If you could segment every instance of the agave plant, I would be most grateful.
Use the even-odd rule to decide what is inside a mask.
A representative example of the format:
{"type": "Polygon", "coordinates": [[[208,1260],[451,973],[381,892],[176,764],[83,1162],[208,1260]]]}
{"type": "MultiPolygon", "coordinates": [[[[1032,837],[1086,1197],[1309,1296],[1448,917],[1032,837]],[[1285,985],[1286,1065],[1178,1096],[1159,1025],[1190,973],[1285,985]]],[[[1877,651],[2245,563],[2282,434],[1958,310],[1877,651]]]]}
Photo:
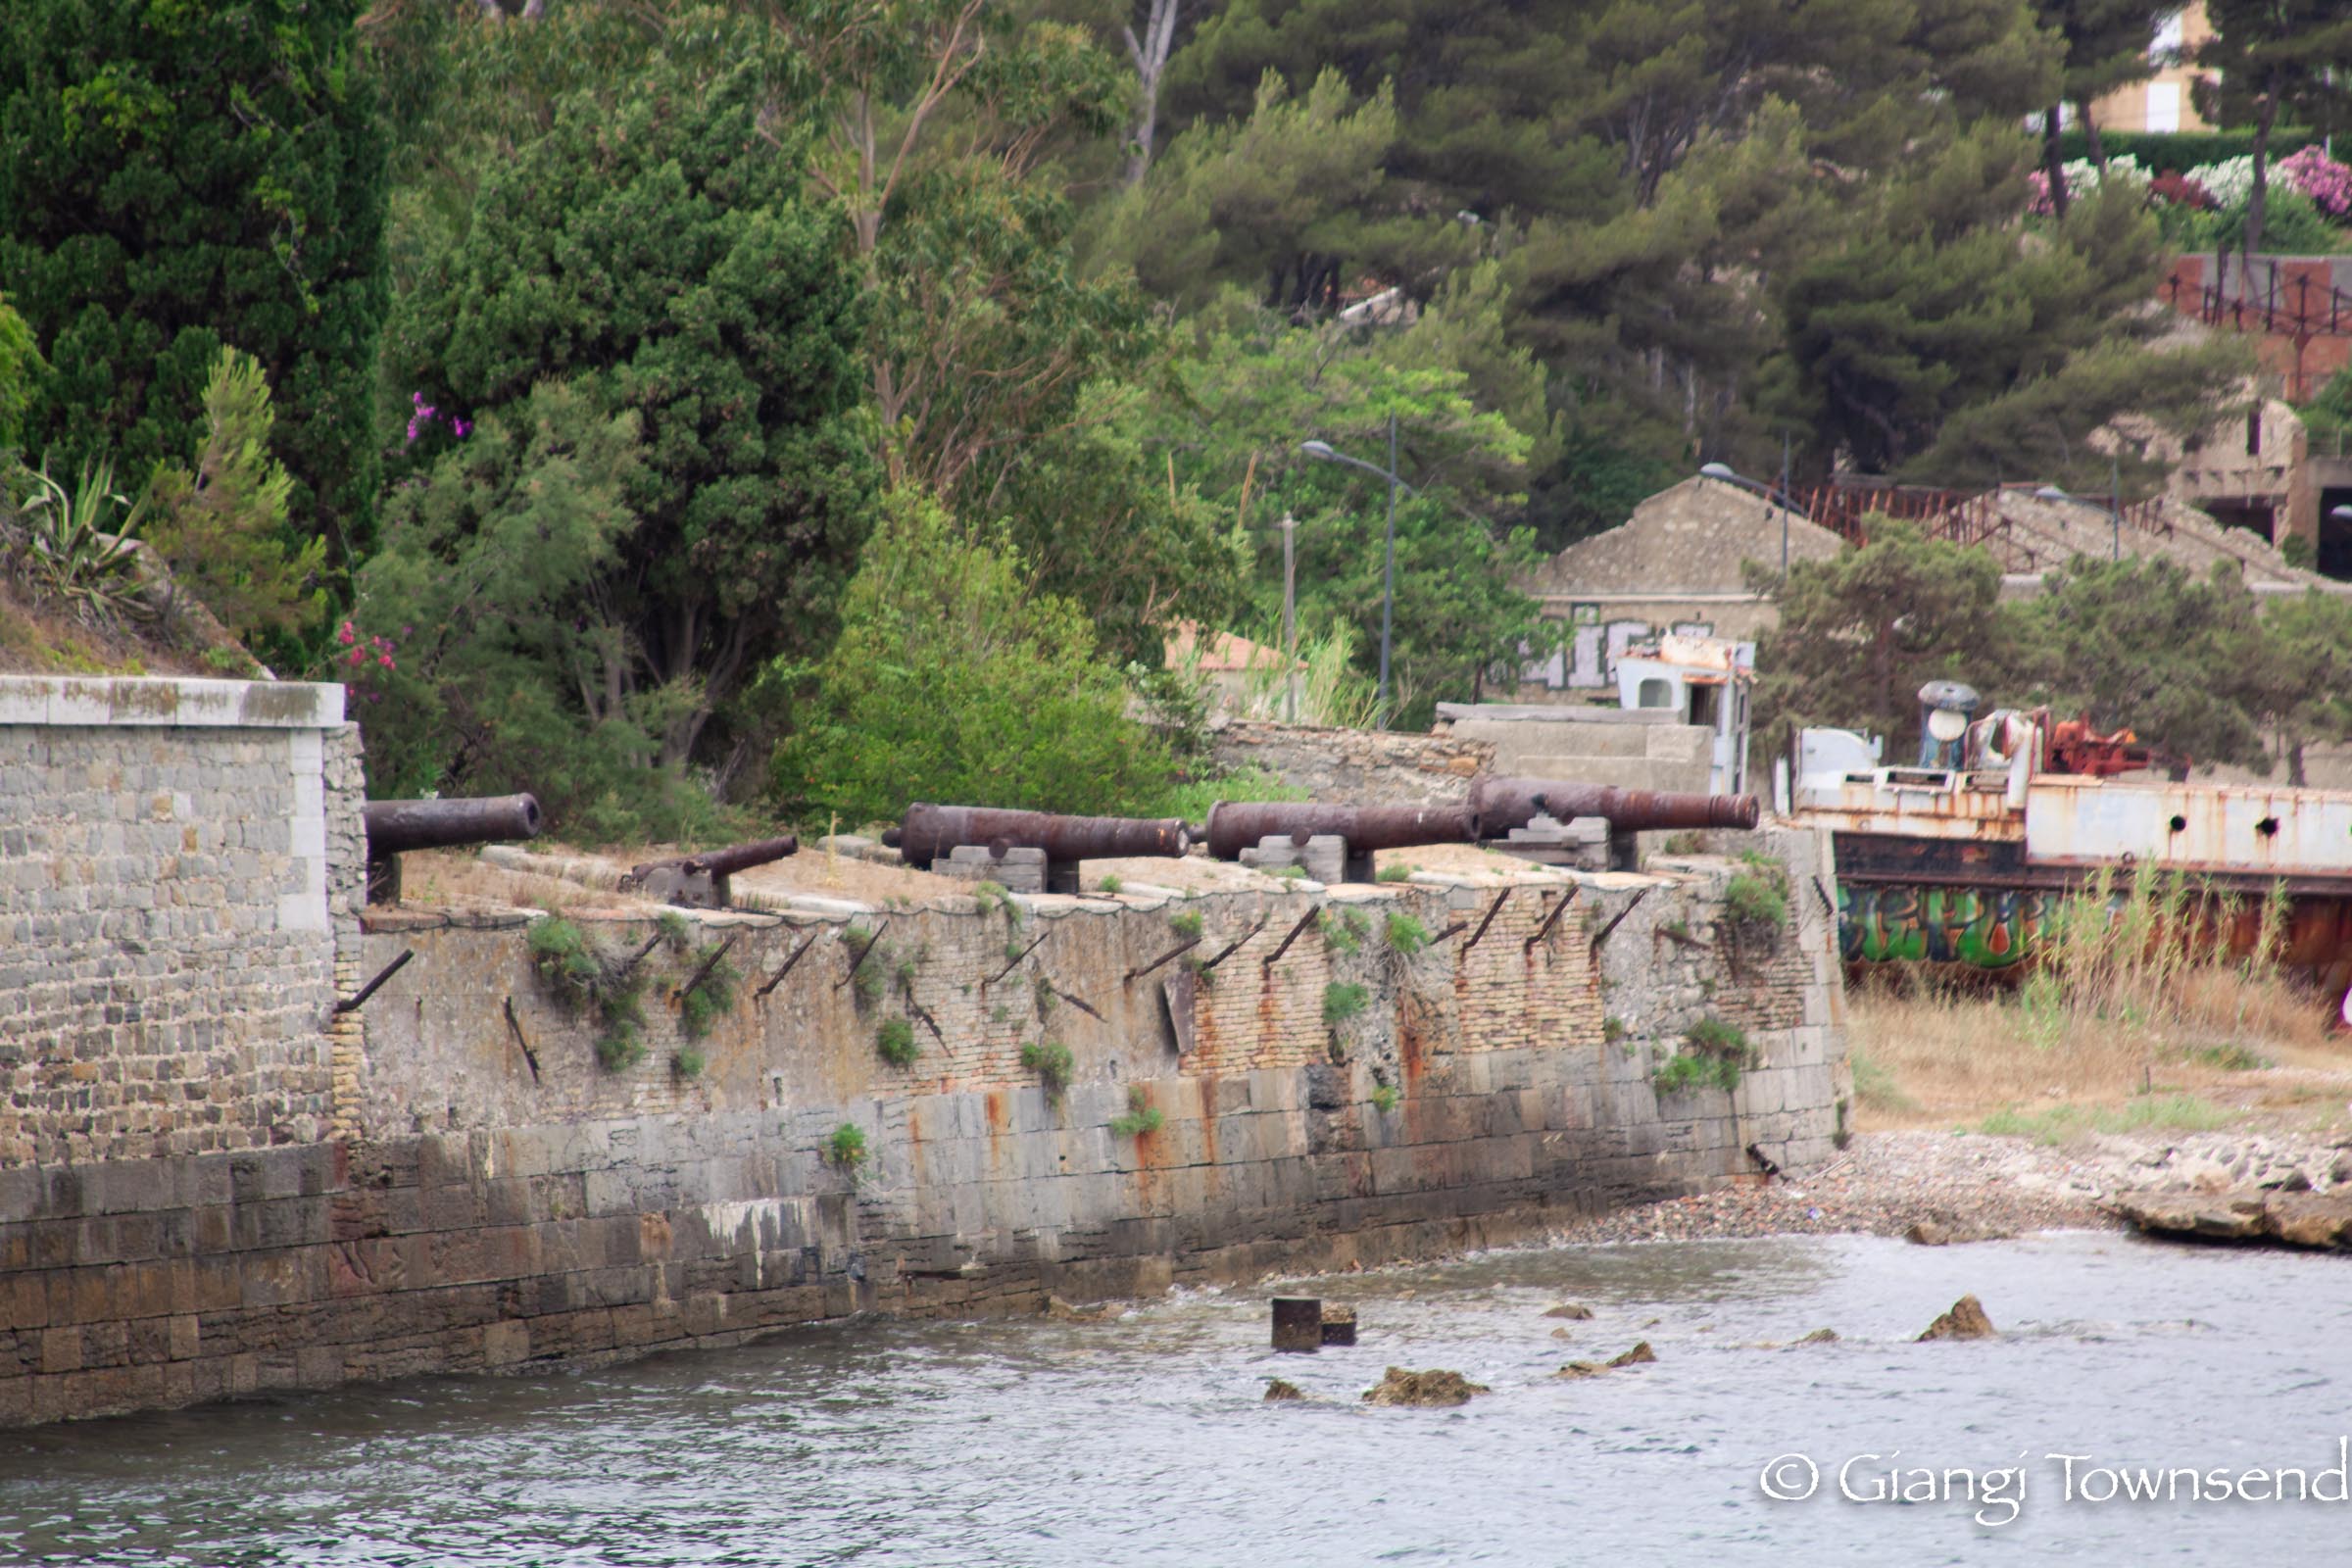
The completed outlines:
{"type": "Polygon", "coordinates": [[[29,473],[34,489],[17,511],[19,536],[12,556],[35,598],[65,602],[84,621],[110,623],[143,609],[135,538],[146,510],[145,497],[136,502],[116,490],[112,462],[84,464],[72,490],[50,475],[45,465],[29,473]]]}

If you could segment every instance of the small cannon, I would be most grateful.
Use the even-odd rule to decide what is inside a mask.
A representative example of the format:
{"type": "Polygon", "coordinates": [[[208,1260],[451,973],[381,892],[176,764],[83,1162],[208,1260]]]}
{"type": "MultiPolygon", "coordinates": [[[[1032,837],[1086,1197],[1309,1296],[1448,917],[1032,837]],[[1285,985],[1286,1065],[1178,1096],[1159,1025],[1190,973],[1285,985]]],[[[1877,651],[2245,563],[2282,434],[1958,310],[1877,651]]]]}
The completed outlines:
{"type": "Polygon", "coordinates": [[[406,851],[473,845],[536,837],[541,827],[541,810],[534,797],[526,793],[498,797],[368,802],[362,808],[368,843],[367,898],[370,904],[398,902],[400,894],[399,855],[406,851]]]}
{"type": "MultiPolygon", "coordinates": [[[[1560,780],[1482,775],[1473,785],[1469,802],[1478,818],[1479,838],[1533,859],[1562,863],[1577,858],[1579,836],[1572,826],[1578,818],[1606,822],[1607,863],[1621,870],[1638,866],[1634,836],[1641,831],[1715,828],[1747,830],[1756,827],[1761,813],[1755,796],[1644,791],[1560,780]]],[[[1594,836],[1592,847],[1597,855],[1600,839],[1594,836]]]]}
{"type": "Polygon", "coordinates": [[[1378,850],[1473,841],[1479,836],[1476,812],[1466,804],[1427,807],[1361,807],[1291,802],[1217,802],[1210,810],[1205,834],[1210,854],[1217,858],[1262,864],[1300,863],[1321,881],[1372,881],[1371,854],[1378,850]]]}
{"type": "Polygon", "coordinates": [[[786,836],[744,843],[703,853],[642,863],[633,867],[623,887],[667,904],[699,908],[721,908],[731,903],[730,874],[793,856],[799,848],[796,836],[786,836]]]}
{"type": "Polygon", "coordinates": [[[1190,849],[1191,833],[1182,818],[1147,819],[1067,815],[1024,810],[916,803],[908,808],[900,827],[886,831],[882,842],[900,850],[908,866],[939,870],[938,862],[946,859],[948,874],[996,879],[1009,887],[1035,880],[1033,891],[1077,892],[1078,862],[1087,859],[1137,857],[1180,858],[1190,849]]]}

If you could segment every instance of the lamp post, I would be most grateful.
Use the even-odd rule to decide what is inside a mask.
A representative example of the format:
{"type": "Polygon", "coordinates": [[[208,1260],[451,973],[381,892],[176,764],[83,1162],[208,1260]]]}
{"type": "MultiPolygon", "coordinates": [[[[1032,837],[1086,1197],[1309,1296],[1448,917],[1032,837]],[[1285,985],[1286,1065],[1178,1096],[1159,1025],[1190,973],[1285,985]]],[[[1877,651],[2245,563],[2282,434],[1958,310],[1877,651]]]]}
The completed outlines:
{"type": "Polygon", "coordinates": [[[1701,476],[1735,484],[1758,494],[1775,503],[1781,510],[1782,529],[1781,573],[1786,578],[1789,568],[1789,517],[1796,509],[1787,494],[1788,458],[1785,437],[1782,480],[1779,490],[1740,474],[1725,464],[1713,462],[1702,465],[1698,471],[1701,476]]]}
{"type": "Polygon", "coordinates": [[[1387,723],[1393,626],[1395,514],[1397,489],[1413,493],[1415,488],[1402,482],[1394,470],[1396,463],[1396,419],[1393,413],[1389,420],[1389,466],[1386,469],[1377,465],[1340,453],[1325,442],[1311,439],[1300,444],[1299,450],[1314,460],[1348,465],[1381,476],[1388,484],[1388,505],[1384,562],[1383,614],[1376,711],[1376,724],[1383,729],[1387,723]]]}

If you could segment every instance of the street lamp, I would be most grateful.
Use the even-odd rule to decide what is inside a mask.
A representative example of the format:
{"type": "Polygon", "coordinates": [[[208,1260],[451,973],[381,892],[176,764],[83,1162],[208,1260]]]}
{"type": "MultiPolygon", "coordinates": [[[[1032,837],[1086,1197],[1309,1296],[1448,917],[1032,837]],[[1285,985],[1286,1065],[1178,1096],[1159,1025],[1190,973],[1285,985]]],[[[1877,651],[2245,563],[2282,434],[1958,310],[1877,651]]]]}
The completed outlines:
{"type": "Polygon", "coordinates": [[[1393,628],[1394,552],[1396,499],[1398,488],[1417,493],[1396,475],[1396,420],[1393,413],[1389,420],[1389,467],[1385,467],[1339,452],[1324,441],[1310,440],[1300,443],[1299,450],[1316,461],[1333,462],[1360,468],[1384,478],[1389,487],[1384,570],[1383,615],[1376,711],[1376,725],[1385,729],[1387,720],[1393,628]]]}
{"type": "Polygon", "coordinates": [[[1788,457],[1785,443],[1782,484],[1779,490],[1740,474],[1721,462],[1710,462],[1702,465],[1698,471],[1701,476],[1739,485],[1775,502],[1782,511],[1782,525],[1781,574],[1786,578],[1789,567],[1789,517],[1796,509],[1786,493],[1788,481],[1788,457]]]}

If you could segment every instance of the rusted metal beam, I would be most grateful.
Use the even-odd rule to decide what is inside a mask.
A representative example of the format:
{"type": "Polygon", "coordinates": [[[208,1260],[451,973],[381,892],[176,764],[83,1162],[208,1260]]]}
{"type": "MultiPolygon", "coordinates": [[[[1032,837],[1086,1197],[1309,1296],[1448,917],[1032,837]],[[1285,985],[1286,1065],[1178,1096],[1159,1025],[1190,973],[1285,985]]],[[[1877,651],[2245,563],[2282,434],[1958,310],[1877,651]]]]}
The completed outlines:
{"type": "Polygon", "coordinates": [[[1633,910],[1655,888],[1653,884],[1639,889],[1623,909],[1609,919],[1592,941],[1589,948],[1589,960],[1596,960],[1599,950],[1608,938],[1633,910]]]}
{"type": "Polygon", "coordinates": [[[704,962],[689,981],[675,994],[680,1001],[706,982],[718,964],[740,938],[741,932],[729,936],[704,962]]]}
{"type": "Polygon", "coordinates": [[[380,987],[415,957],[415,950],[404,950],[389,964],[364,985],[360,991],[351,998],[336,1003],[332,1010],[337,1015],[359,1009],[380,987]]]}
{"type": "Polygon", "coordinates": [[[527,793],[500,797],[368,802],[362,809],[370,859],[408,851],[532,838],[541,830],[541,811],[535,798],[527,793]]]}
{"type": "Polygon", "coordinates": [[[984,984],[993,985],[1008,974],[1041,946],[1052,933],[1051,928],[1040,932],[1037,938],[984,984]]]}
{"type": "Polygon", "coordinates": [[[1679,829],[1753,829],[1760,819],[1760,805],[1753,795],[1719,795],[1633,790],[1562,780],[1487,775],[1473,784],[1470,801],[1480,839],[1503,839],[1511,830],[1527,827],[1537,814],[1547,814],[1562,823],[1579,816],[1605,818],[1618,831],[1679,829]]]}
{"type": "Polygon", "coordinates": [[[859,970],[878,945],[881,934],[888,926],[890,920],[886,916],[876,927],[859,953],[842,981],[837,983],[836,990],[847,987],[854,981],[859,970]]]}
{"type": "Polygon", "coordinates": [[[620,977],[624,977],[629,973],[664,939],[665,933],[659,930],[619,965],[617,973],[620,977]]]}
{"type": "Polygon", "coordinates": [[[1514,890],[1506,886],[1500,893],[1480,921],[1476,930],[1462,951],[1466,953],[1478,945],[1514,890]]]}
{"type": "Polygon", "coordinates": [[[908,808],[900,827],[884,833],[884,843],[899,849],[907,864],[923,869],[960,846],[1039,849],[1054,862],[1135,857],[1182,857],[1190,846],[1189,829],[1181,818],[1151,819],[1082,816],[989,808],[916,803],[908,808]]]}
{"type": "Polygon", "coordinates": [[[927,1009],[923,1008],[909,994],[905,998],[906,1005],[930,1031],[934,1035],[935,1041],[944,1046],[944,1035],[936,1021],[927,1009]]]}
{"type": "Polygon", "coordinates": [[[1578,885],[1571,885],[1562,898],[1532,935],[1523,943],[1523,952],[1532,950],[1545,939],[1569,906],[1576,899],[1581,889],[1578,885]]]}
{"type": "Polygon", "coordinates": [[[1351,853],[1362,855],[1380,850],[1472,841],[1477,837],[1477,818],[1467,805],[1433,807],[1362,807],[1291,802],[1218,802],[1211,809],[1205,827],[1210,856],[1222,860],[1236,860],[1244,849],[1252,848],[1268,837],[1286,838],[1302,846],[1310,836],[1336,836],[1346,839],[1351,853]]]}
{"type": "Polygon", "coordinates": [[[762,999],[775,989],[815,944],[822,932],[812,932],[755,995],[757,999],[762,999]]]}
{"type": "Polygon", "coordinates": [[[1249,931],[1220,951],[1212,957],[1200,965],[1200,972],[1205,974],[1213,969],[1262,931],[1269,922],[1268,918],[1261,917],[1249,931]]]}
{"type": "Polygon", "coordinates": [[[541,1074],[539,1061],[524,1036],[511,995],[504,999],[504,1010],[507,1023],[513,1036],[522,1053],[535,1084],[540,1081],[541,1074]]]}
{"type": "Polygon", "coordinates": [[[1122,984],[1132,983],[1135,979],[1148,975],[1183,954],[1200,945],[1203,938],[1197,935],[1148,964],[1128,971],[1122,978],[1122,984]]]}
{"type": "Polygon", "coordinates": [[[1307,927],[1315,922],[1321,911],[1320,906],[1310,906],[1273,952],[1261,963],[1261,969],[1269,969],[1282,957],[1289,948],[1307,927]]]}
{"type": "Polygon", "coordinates": [[[1469,929],[1469,921],[1455,921],[1445,928],[1430,939],[1430,946],[1449,939],[1463,931],[1469,929]]]}
{"type": "Polygon", "coordinates": [[[1054,984],[1050,978],[1045,978],[1045,985],[1049,992],[1099,1021],[1106,1021],[1099,1010],[1079,997],[1063,990],[1054,984]]]}

